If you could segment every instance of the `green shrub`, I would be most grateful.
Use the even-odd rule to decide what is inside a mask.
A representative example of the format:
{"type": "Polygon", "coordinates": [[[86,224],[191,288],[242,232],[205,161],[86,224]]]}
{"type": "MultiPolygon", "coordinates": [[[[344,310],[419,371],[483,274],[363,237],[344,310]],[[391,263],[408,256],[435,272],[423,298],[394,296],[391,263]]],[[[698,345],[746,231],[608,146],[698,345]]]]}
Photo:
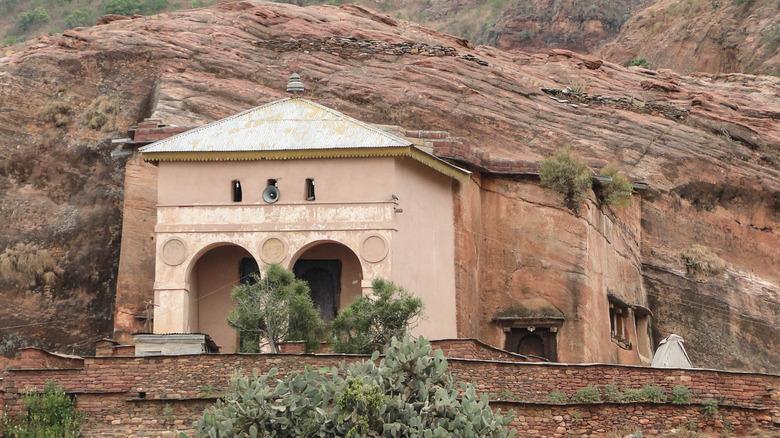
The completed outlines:
{"type": "Polygon", "coordinates": [[[37,7],[35,9],[20,13],[16,18],[16,27],[23,32],[33,29],[49,21],[50,17],[46,9],[42,7],[37,7]]]}
{"type": "Polygon", "coordinates": [[[75,10],[66,17],[65,22],[67,28],[86,27],[95,24],[95,21],[90,12],[86,10],[75,10]]]}
{"type": "Polygon", "coordinates": [[[235,306],[230,312],[227,319],[228,325],[236,330],[241,340],[239,348],[241,352],[250,353],[259,352],[259,340],[265,339],[274,353],[279,353],[279,343],[287,341],[304,341],[308,352],[319,346],[316,335],[323,330],[324,324],[310,297],[310,289],[305,281],[295,278],[294,274],[277,264],[267,266],[264,278],[254,275],[254,282],[237,286],[231,293],[231,299],[235,302],[235,306]]]}
{"type": "Polygon", "coordinates": [[[432,351],[430,343],[422,338],[414,340],[407,333],[402,340],[393,338],[385,356],[377,365],[378,351],[369,360],[348,364],[342,362],[338,368],[316,370],[308,369],[302,373],[293,372],[279,379],[276,368],[261,376],[256,370],[251,377],[232,380],[229,393],[213,407],[207,409],[195,425],[197,436],[244,437],[270,436],[291,437],[335,436],[342,437],[417,437],[466,436],[503,438],[512,436],[517,432],[507,428],[514,415],[511,411],[505,416],[491,410],[486,395],[478,400],[474,384],[456,384],[447,369],[447,362],[441,350],[432,351]]]}
{"type": "Polygon", "coordinates": [[[548,394],[547,399],[548,403],[561,404],[566,402],[569,400],[569,396],[563,392],[553,391],[548,394]]]}
{"type": "Polygon", "coordinates": [[[571,155],[571,150],[567,147],[558,151],[551,157],[543,161],[540,166],[540,171],[541,185],[563,195],[566,206],[571,209],[576,211],[586,192],[591,186],[591,171],[585,162],[579,160],[575,157],[571,155]]]}
{"type": "Polygon", "coordinates": [[[725,261],[718,256],[713,250],[705,246],[697,244],[693,244],[682,252],[682,257],[689,275],[698,276],[714,276],[719,275],[725,271],[726,265],[725,261]]]}
{"type": "Polygon", "coordinates": [[[622,401],[629,402],[635,402],[644,401],[642,396],[641,391],[632,389],[625,389],[622,394],[622,401]]]}
{"type": "Polygon", "coordinates": [[[690,389],[686,386],[682,385],[678,385],[672,389],[671,398],[672,403],[677,405],[681,405],[690,404],[692,398],[692,394],[690,389]]]}
{"type": "Polygon", "coordinates": [[[601,397],[597,387],[589,384],[586,388],[579,389],[571,398],[572,402],[583,403],[596,403],[600,401],[601,397]]]}
{"type": "Polygon", "coordinates": [[[638,66],[646,69],[650,69],[650,67],[648,61],[643,57],[639,58],[636,58],[630,61],[629,66],[638,66]]]}
{"type": "Polygon", "coordinates": [[[382,279],[375,279],[372,284],[373,297],[358,296],[332,320],[333,350],[338,353],[355,354],[370,354],[377,350],[383,350],[392,337],[400,337],[407,331],[412,321],[420,317],[423,309],[422,299],[413,296],[393,283],[382,279]]]}
{"type": "Polygon", "coordinates": [[[612,383],[603,387],[601,392],[603,396],[604,400],[611,402],[618,403],[623,401],[623,395],[618,388],[614,383],[612,383]]]}
{"type": "Polygon", "coordinates": [[[604,182],[599,184],[599,195],[604,203],[617,207],[624,207],[630,204],[631,196],[633,192],[633,187],[627,177],[621,173],[617,167],[611,166],[606,166],[600,171],[600,176],[612,178],[611,182],[604,182]]]}
{"type": "Polygon", "coordinates": [[[640,392],[640,396],[643,402],[644,401],[659,403],[662,403],[666,401],[667,397],[663,389],[659,387],[649,383],[644,386],[640,392]]]}
{"type": "Polygon", "coordinates": [[[7,46],[12,45],[17,43],[17,37],[13,36],[7,36],[3,41],[3,42],[0,46],[7,46]]]}
{"type": "Polygon", "coordinates": [[[701,412],[705,419],[711,418],[718,410],[718,402],[712,398],[707,398],[702,404],[701,408],[701,412]]]}
{"type": "Polygon", "coordinates": [[[138,1],[134,0],[109,0],[104,4],[104,9],[107,14],[116,14],[126,16],[131,16],[139,13],[141,9],[141,5],[138,1]]]}
{"type": "Polygon", "coordinates": [[[76,400],[66,395],[63,388],[58,386],[56,380],[48,380],[43,391],[39,393],[36,388],[26,390],[22,396],[24,410],[17,422],[8,421],[7,417],[3,419],[2,430],[5,437],[12,438],[77,438],[84,418],[84,413],[76,411],[76,400]]]}

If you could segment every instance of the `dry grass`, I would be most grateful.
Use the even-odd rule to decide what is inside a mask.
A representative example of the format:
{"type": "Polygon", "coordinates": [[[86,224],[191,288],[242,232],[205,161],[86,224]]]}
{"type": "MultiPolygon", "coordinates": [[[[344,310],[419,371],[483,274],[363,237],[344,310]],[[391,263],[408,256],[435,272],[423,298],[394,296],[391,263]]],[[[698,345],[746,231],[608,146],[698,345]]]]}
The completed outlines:
{"type": "Polygon", "coordinates": [[[67,125],[70,121],[70,117],[71,109],[70,104],[64,101],[49,101],[42,109],[40,115],[44,121],[54,124],[59,127],[67,125]]]}
{"type": "Polygon", "coordinates": [[[115,95],[100,95],[93,100],[87,109],[85,118],[89,127],[95,130],[101,130],[105,132],[114,130],[116,120],[119,110],[119,98],[115,95]]]}
{"type": "Polygon", "coordinates": [[[724,272],[726,268],[726,262],[722,259],[711,249],[705,246],[694,244],[682,252],[682,257],[689,275],[698,276],[717,276],[724,272]]]}
{"type": "Polygon", "coordinates": [[[62,270],[57,264],[55,259],[50,251],[45,249],[41,249],[36,245],[32,243],[25,243],[19,242],[15,246],[6,248],[0,256],[0,273],[7,278],[19,277],[20,276],[30,281],[40,280],[45,285],[52,286],[56,283],[58,276],[62,274],[62,270]]]}

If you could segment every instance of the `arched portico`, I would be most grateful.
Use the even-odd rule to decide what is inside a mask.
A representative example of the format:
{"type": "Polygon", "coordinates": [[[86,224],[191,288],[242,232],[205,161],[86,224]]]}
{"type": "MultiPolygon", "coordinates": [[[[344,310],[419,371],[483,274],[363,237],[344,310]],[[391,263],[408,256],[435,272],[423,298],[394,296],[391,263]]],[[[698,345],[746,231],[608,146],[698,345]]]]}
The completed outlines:
{"type": "Polygon", "coordinates": [[[324,240],[310,243],[297,252],[290,260],[289,268],[300,278],[308,282],[315,305],[319,307],[324,321],[330,321],[335,317],[340,309],[344,308],[358,296],[362,294],[363,269],[360,260],[353,250],[341,243],[334,241],[324,240]]]}

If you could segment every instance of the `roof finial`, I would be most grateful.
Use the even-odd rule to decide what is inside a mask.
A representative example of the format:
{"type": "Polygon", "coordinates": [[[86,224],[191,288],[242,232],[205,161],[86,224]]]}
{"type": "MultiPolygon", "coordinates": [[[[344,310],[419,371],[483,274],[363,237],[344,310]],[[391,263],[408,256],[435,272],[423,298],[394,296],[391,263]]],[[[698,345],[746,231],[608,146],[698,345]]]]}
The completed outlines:
{"type": "Polygon", "coordinates": [[[304,92],[304,86],[302,82],[299,74],[295,73],[290,75],[287,86],[287,92],[291,92],[295,95],[300,92],[304,92]]]}

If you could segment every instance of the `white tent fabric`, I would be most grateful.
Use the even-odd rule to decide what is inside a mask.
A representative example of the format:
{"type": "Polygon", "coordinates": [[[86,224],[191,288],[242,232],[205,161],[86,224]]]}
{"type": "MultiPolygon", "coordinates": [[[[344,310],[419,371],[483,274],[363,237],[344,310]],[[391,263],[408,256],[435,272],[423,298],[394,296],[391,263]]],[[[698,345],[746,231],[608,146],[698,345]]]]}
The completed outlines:
{"type": "Polygon", "coordinates": [[[656,351],[651,363],[651,367],[660,368],[694,368],[683,345],[684,340],[681,336],[671,333],[668,337],[661,341],[656,351]]]}

